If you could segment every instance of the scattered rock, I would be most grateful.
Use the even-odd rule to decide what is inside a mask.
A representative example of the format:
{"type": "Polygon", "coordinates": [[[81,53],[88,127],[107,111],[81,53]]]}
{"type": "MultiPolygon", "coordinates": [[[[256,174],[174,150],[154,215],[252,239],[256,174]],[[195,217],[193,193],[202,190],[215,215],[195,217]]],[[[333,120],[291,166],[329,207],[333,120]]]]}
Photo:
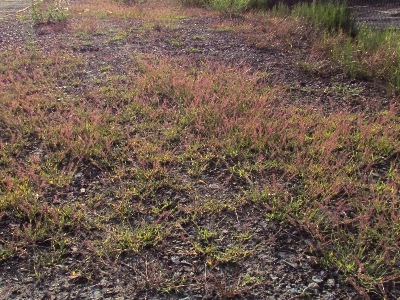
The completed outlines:
{"type": "Polygon", "coordinates": [[[326,284],[326,286],[330,288],[334,288],[336,283],[334,279],[328,279],[325,284],[326,284]]]}
{"type": "Polygon", "coordinates": [[[321,277],[321,275],[316,275],[312,277],[312,281],[319,284],[320,283],[322,283],[324,281],[321,277]]]}
{"type": "Polygon", "coordinates": [[[171,259],[171,261],[175,264],[179,264],[180,262],[180,258],[176,256],[172,256],[171,259]]]}
{"type": "Polygon", "coordinates": [[[319,284],[315,282],[310,282],[312,283],[309,283],[305,290],[306,291],[315,291],[313,292],[317,291],[320,288],[319,284]]]}

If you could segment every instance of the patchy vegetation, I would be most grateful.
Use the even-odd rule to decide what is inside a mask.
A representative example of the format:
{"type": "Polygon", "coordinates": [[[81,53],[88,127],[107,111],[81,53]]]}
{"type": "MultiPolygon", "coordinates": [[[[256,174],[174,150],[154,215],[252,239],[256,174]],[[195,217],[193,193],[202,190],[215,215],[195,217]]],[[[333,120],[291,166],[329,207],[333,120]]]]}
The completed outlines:
{"type": "Polygon", "coordinates": [[[237,20],[198,8],[182,7],[173,2],[120,3],[106,0],[84,0],[70,4],[68,19],[42,24],[31,29],[26,18],[20,20],[32,32],[18,31],[10,48],[3,44],[0,53],[0,224],[1,228],[0,255],[3,277],[26,275],[27,280],[5,294],[22,293],[24,285],[56,278],[58,286],[67,286],[60,293],[71,296],[73,284],[93,288],[84,292],[95,300],[95,292],[112,295],[161,298],[188,296],[207,298],[330,297],[345,299],[356,294],[343,281],[351,283],[361,297],[394,299],[399,296],[399,248],[400,124],[397,98],[374,83],[366,83],[359,78],[388,78],[395,90],[397,53],[383,51],[389,43],[396,50],[395,38],[371,39],[372,31],[361,30],[354,41],[347,34],[310,30],[301,20],[249,13],[237,20]],[[353,73],[354,58],[364,62],[353,73]],[[274,60],[270,65],[263,65],[259,57],[274,60]],[[365,45],[364,40],[376,41],[375,47],[365,45]],[[349,78],[336,64],[348,71],[349,78]],[[365,53],[358,50],[367,46],[365,53]]]}

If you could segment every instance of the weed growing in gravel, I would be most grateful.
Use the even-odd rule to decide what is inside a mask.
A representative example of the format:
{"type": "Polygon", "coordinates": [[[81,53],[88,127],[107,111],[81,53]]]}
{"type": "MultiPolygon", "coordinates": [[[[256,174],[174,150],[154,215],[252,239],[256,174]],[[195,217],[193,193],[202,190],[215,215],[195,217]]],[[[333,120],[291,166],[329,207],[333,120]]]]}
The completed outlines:
{"type": "MultiPolygon", "coordinates": [[[[260,94],[253,80],[247,82],[240,71],[234,74],[223,68],[212,67],[212,73],[207,69],[192,75],[174,67],[173,71],[163,62],[156,67],[147,64],[143,84],[152,86],[149,100],[156,96],[155,108],[161,113],[159,117],[174,123],[186,116],[190,116],[182,129],[193,134],[202,141],[203,147],[216,150],[209,155],[219,157],[228,163],[229,180],[242,180],[243,184],[256,189],[251,195],[252,201],[265,205],[271,212],[273,217],[288,220],[308,231],[319,241],[318,246],[327,254],[325,262],[336,266],[347,275],[359,278],[359,284],[370,287],[387,276],[397,276],[396,267],[392,263],[396,258],[398,216],[396,212],[399,177],[397,152],[400,148],[398,111],[396,107],[372,117],[347,113],[326,116],[312,109],[302,108],[283,108],[272,101],[274,94],[260,94]],[[253,186],[257,175],[275,173],[260,185],[253,186]],[[358,273],[361,267],[364,273],[358,273]],[[176,108],[172,112],[169,107],[176,108]],[[355,267],[349,268],[350,263],[355,267]],[[394,252],[388,251],[390,247],[394,252]]],[[[199,252],[212,253],[212,249],[197,248],[199,252]]],[[[200,175],[207,170],[207,166],[198,171],[200,175]]]]}
{"type": "Polygon", "coordinates": [[[68,17],[68,8],[67,1],[53,0],[40,1],[32,0],[31,10],[31,14],[33,23],[37,25],[45,23],[50,23],[67,21],[68,17]]]}
{"type": "Polygon", "coordinates": [[[230,15],[242,12],[248,8],[250,1],[251,0],[209,0],[209,7],[216,10],[223,11],[229,14],[230,15]]]}
{"type": "MultiPolygon", "coordinates": [[[[94,270],[127,261],[138,263],[133,266],[124,264],[135,271],[136,284],[144,290],[178,292],[188,283],[199,288],[209,283],[208,271],[223,270],[223,266],[239,264],[251,256],[264,238],[250,226],[242,228],[241,211],[258,212],[260,218],[293,225],[312,236],[313,250],[319,254],[324,264],[339,270],[358,287],[384,294],[386,285],[400,279],[399,252],[400,121],[398,107],[393,105],[376,113],[324,112],[317,106],[298,106],[284,100],[284,93],[278,84],[265,84],[266,73],[252,72],[246,67],[231,67],[208,61],[197,63],[183,59],[126,56],[124,64],[114,65],[94,60],[89,64],[87,55],[67,50],[49,51],[21,48],[17,50],[0,52],[0,218],[2,222],[2,241],[0,257],[4,263],[16,258],[28,260],[34,253],[37,274],[67,258],[76,258],[73,265],[66,265],[64,272],[74,277],[84,273],[89,278],[94,270]],[[181,263],[194,269],[196,264],[202,266],[201,273],[167,274],[170,267],[181,263]],[[162,258],[157,261],[147,260],[154,253],[162,258]]],[[[213,291],[222,298],[241,295],[245,289],[270,280],[247,271],[233,284],[221,275],[213,291]]],[[[98,21],[105,17],[94,2],[84,2],[73,9],[98,21]]],[[[113,21],[138,15],[138,7],[126,12],[121,4],[109,2],[113,21]]],[[[159,19],[170,20],[173,12],[155,11],[159,19]]],[[[74,30],[84,32],[92,24],[82,21],[74,30]]],[[[297,28],[297,20],[285,27],[297,28]]],[[[99,21],[93,28],[104,30],[99,21]]],[[[379,41],[374,51],[381,53],[379,41]]],[[[389,44],[396,48],[394,37],[389,44]]]]}
{"type": "Polygon", "coordinates": [[[316,109],[291,107],[274,100],[280,89],[260,89],[257,74],[249,76],[245,70],[229,68],[205,62],[199,70],[185,60],[174,62],[154,58],[137,60],[131,64],[136,71],[113,77],[99,77],[96,90],[89,90],[82,96],[69,96],[53,89],[56,78],[63,78],[63,87],[81,76],[82,62],[77,58],[58,53],[44,55],[37,51],[2,54],[2,80],[1,127],[1,212],[8,214],[9,225],[1,255],[3,259],[20,256],[47,243],[51,245],[64,242],[64,247],[47,248],[55,258],[72,247],[79,247],[79,231],[88,231],[86,250],[102,260],[111,260],[165,246],[176,228],[197,229],[190,236],[190,245],[185,251],[197,257],[203,257],[210,266],[239,261],[252,254],[246,243],[251,240],[251,233],[229,238],[227,245],[212,228],[186,225],[191,219],[196,225],[200,216],[229,213],[245,205],[262,205],[268,217],[293,224],[309,232],[322,252],[326,263],[357,279],[357,284],[369,288],[398,276],[398,204],[400,133],[398,108],[393,107],[374,116],[338,113],[328,117],[316,109]],[[229,199],[210,198],[202,190],[202,176],[212,176],[212,172],[222,177],[225,184],[243,196],[229,199]],[[89,228],[95,228],[100,235],[92,235],[89,228]],[[12,224],[18,224],[18,230],[11,232],[12,224]]]}

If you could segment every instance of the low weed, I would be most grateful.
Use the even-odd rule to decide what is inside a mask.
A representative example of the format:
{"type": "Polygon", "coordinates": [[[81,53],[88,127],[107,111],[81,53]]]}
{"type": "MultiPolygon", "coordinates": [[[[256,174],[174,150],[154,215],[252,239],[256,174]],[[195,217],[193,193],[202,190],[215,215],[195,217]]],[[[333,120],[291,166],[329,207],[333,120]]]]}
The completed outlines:
{"type": "Polygon", "coordinates": [[[69,10],[68,4],[66,0],[50,0],[40,1],[32,0],[31,11],[32,20],[34,24],[39,25],[45,23],[52,23],[63,22],[67,20],[69,15],[68,8],[69,10]]]}
{"type": "Polygon", "coordinates": [[[229,14],[229,15],[236,14],[242,12],[248,8],[250,3],[250,0],[209,0],[209,2],[208,6],[213,9],[217,10],[222,11],[229,14]]]}
{"type": "Polygon", "coordinates": [[[211,0],[180,0],[181,3],[188,6],[198,6],[203,7],[210,3],[208,2],[211,0]]]}
{"type": "MultiPolygon", "coordinates": [[[[358,284],[371,287],[386,276],[397,276],[396,267],[391,263],[397,259],[396,251],[398,218],[393,205],[397,206],[398,159],[391,159],[400,149],[398,110],[394,107],[373,117],[348,113],[339,113],[328,117],[314,109],[275,106],[272,101],[274,90],[267,94],[260,94],[255,85],[256,80],[247,82],[240,71],[234,73],[223,68],[212,67],[194,75],[172,66],[173,70],[163,63],[157,66],[147,65],[145,73],[152,86],[151,90],[169,101],[156,104],[164,111],[160,117],[173,121],[178,116],[190,116],[184,130],[193,134],[209,149],[215,149],[227,161],[243,160],[260,162],[257,166],[251,164],[234,163],[228,169],[232,174],[231,181],[243,178],[245,182],[250,182],[255,171],[267,174],[274,172],[279,175],[257,187],[258,191],[252,194],[253,201],[262,203],[271,210],[270,217],[282,220],[294,220],[317,239],[321,248],[328,255],[325,261],[335,266],[349,276],[360,278],[358,284]],[[371,177],[376,167],[382,163],[389,166],[375,180],[371,177]],[[167,108],[172,106],[177,109],[170,115],[167,108]],[[362,275],[358,274],[360,267],[364,270],[362,275]],[[242,96],[238,98],[239,88],[242,96]],[[381,212],[387,217],[382,218],[381,212]],[[386,275],[381,272],[386,269],[386,275]],[[342,261],[346,256],[347,262],[342,261]]],[[[197,244],[197,250],[208,255],[217,251],[212,247],[202,248],[197,244]]],[[[200,164],[197,177],[207,170],[207,164],[200,164]]]]}
{"type": "MultiPolygon", "coordinates": [[[[297,227],[311,235],[323,263],[340,271],[358,287],[383,293],[379,288],[400,279],[399,252],[400,121],[399,107],[393,105],[374,113],[342,111],[328,114],[316,106],[298,106],[284,101],[282,89],[277,83],[267,87],[261,85],[267,75],[262,72],[251,73],[248,68],[232,67],[209,61],[195,62],[182,58],[124,56],[124,64],[112,66],[112,61],[87,60],[92,56],[67,50],[50,51],[33,48],[0,52],[0,213],[3,234],[0,259],[5,262],[14,258],[23,259],[36,252],[48,269],[66,255],[79,254],[73,266],[66,266],[66,272],[76,276],[91,261],[100,260],[94,268],[114,267],[126,256],[146,266],[135,274],[140,281],[145,277],[144,289],[163,280],[149,282],[152,276],[167,276],[165,265],[146,259],[152,253],[166,262],[178,253],[174,260],[197,258],[186,265],[205,265],[202,274],[226,264],[238,264],[251,255],[255,244],[260,244],[261,235],[254,241],[255,228],[241,228],[244,207],[254,221],[253,214],[297,227]]],[[[351,72],[358,61],[369,70],[366,76],[384,77],[395,73],[392,83],[399,82],[396,33],[391,31],[375,36],[373,31],[361,30],[354,39],[345,34],[326,34],[323,47],[332,50],[334,58],[351,72]]],[[[105,17],[96,3],[89,1],[78,5],[75,11],[99,20],[105,17]]],[[[127,13],[122,5],[111,1],[107,7],[113,9],[112,18],[131,18],[140,11],[138,7],[127,13]]],[[[242,273],[236,287],[257,285],[260,280],[256,275],[242,273]]],[[[76,29],[83,32],[88,28],[104,30],[100,22],[91,28],[90,22],[82,22],[76,29]]],[[[154,10],[159,19],[170,19],[173,11],[154,10]]],[[[244,2],[225,2],[224,7],[241,7],[244,2]]],[[[338,93],[345,93],[342,86],[331,86],[338,93]]],[[[291,28],[299,27],[296,19],[291,28]]],[[[356,69],[354,76],[364,71],[356,69]]]]}
{"type": "MultiPolygon", "coordinates": [[[[274,101],[278,89],[271,88],[267,91],[259,87],[257,73],[250,76],[243,70],[206,62],[196,68],[189,62],[182,59],[175,62],[160,58],[138,59],[131,64],[141,72],[128,72],[123,76],[100,77],[96,88],[77,100],[54,95],[51,89],[54,70],[62,71],[66,85],[83,66],[64,54],[56,60],[36,52],[7,54],[20,56],[20,60],[5,65],[15,71],[2,70],[3,96],[1,123],[2,168],[0,174],[1,210],[22,226],[17,235],[10,239],[1,254],[4,259],[15,256],[27,245],[34,249],[50,239],[60,239],[62,233],[67,248],[77,240],[75,228],[96,228],[107,234],[91,237],[89,251],[103,260],[115,260],[123,256],[143,253],[149,248],[157,248],[168,240],[169,228],[182,218],[195,219],[199,216],[217,216],[237,210],[242,205],[252,203],[266,208],[266,216],[284,222],[292,222],[313,236],[326,264],[340,270],[348,277],[356,277],[358,285],[370,288],[398,276],[398,230],[399,226],[398,203],[400,137],[398,109],[393,107],[374,116],[360,115],[344,112],[327,116],[316,108],[298,108],[274,101]],[[226,185],[244,194],[241,200],[227,202],[203,191],[213,171],[223,177],[226,185]],[[49,72],[40,70],[54,60],[49,72]],[[69,200],[77,201],[77,205],[59,204],[69,200]],[[95,173],[85,179],[85,168],[95,173]],[[45,99],[34,95],[47,91],[45,99]],[[24,88],[17,83],[26,78],[24,88]],[[63,66],[70,60],[70,68],[63,66]]],[[[252,232],[226,245],[213,228],[198,226],[195,239],[185,251],[199,256],[212,266],[239,261],[251,254],[246,245],[252,232]]],[[[60,251],[53,250],[54,257],[60,257],[60,251]]],[[[8,55],[1,59],[13,61],[8,55]]]]}

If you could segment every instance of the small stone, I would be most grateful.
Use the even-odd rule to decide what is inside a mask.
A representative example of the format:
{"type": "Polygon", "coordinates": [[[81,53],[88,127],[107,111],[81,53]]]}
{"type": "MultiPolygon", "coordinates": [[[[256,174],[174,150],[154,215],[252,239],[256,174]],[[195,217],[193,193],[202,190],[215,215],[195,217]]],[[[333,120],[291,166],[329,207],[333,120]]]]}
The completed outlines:
{"type": "Polygon", "coordinates": [[[102,278],[100,281],[99,285],[104,287],[108,286],[109,283],[107,279],[106,278],[102,278]]]}
{"type": "Polygon", "coordinates": [[[324,295],[322,297],[323,300],[334,300],[338,298],[336,296],[331,293],[327,292],[329,293],[327,293],[324,295]]]}
{"type": "Polygon", "coordinates": [[[293,268],[298,268],[298,264],[295,262],[288,261],[284,260],[284,264],[285,263],[293,268]]]}
{"type": "Polygon", "coordinates": [[[268,255],[261,253],[263,254],[259,254],[258,257],[259,259],[264,260],[265,259],[266,260],[270,258],[270,255],[268,255]]]}
{"type": "Polygon", "coordinates": [[[328,286],[330,288],[334,288],[336,284],[334,279],[328,279],[326,282],[326,286],[328,286]]]}
{"type": "Polygon", "coordinates": [[[86,191],[86,189],[85,188],[81,188],[80,191],[81,193],[85,193],[86,191]]]}
{"type": "Polygon", "coordinates": [[[171,260],[174,264],[179,264],[180,262],[180,261],[179,257],[175,256],[173,256],[172,255],[171,260]]]}
{"type": "Polygon", "coordinates": [[[323,281],[323,280],[320,275],[316,275],[312,277],[312,281],[316,283],[322,283],[323,281]]]}
{"type": "Polygon", "coordinates": [[[279,277],[273,274],[270,274],[270,278],[274,281],[276,281],[279,277]]]}
{"type": "Polygon", "coordinates": [[[318,290],[319,288],[319,284],[315,282],[311,282],[307,287],[306,290],[318,290]]]}
{"type": "Polygon", "coordinates": [[[102,292],[98,290],[94,291],[93,295],[94,299],[101,299],[102,297],[102,292]]]}
{"type": "Polygon", "coordinates": [[[279,252],[277,253],[278,257],[279,257],[283,259],[289,259],[289,254],[285,252],[279,252]]]}
{"type": "Polygon", "coordinates": [[[214,183],[213,184],[209,184],[208,188],[209,187],[211,189],[219,189],[220,187],[218,184],[214,183]]]}
{"type": "Polygon", "coordinates": [[[24,279],[23,282],[26,283],[33,283],[35,281],[33,277],[28,277],[24,279]]]}
{"type": "Polygon", "coordinates": [[[108,289],[110,290],[103,291],[104,296],[107,297],[111,297],[115,296],[120,292],[114,289],[108,289]]]}

